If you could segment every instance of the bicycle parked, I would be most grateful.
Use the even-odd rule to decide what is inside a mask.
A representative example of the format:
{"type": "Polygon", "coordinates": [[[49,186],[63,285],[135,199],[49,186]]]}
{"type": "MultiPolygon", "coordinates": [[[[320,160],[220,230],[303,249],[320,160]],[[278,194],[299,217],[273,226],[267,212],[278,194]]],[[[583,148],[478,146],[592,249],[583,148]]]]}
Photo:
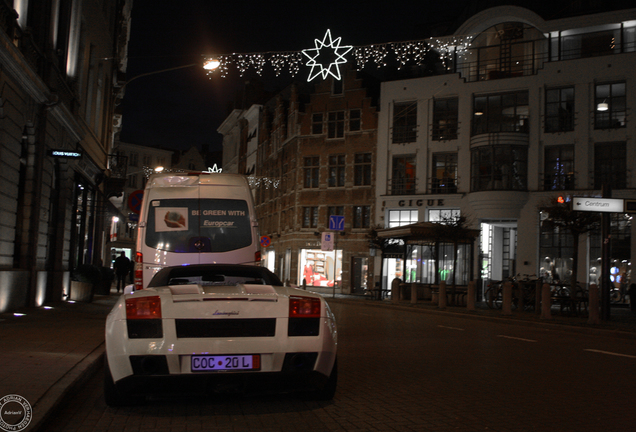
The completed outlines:
{"type": "Polygon", "coordinates": [[[518,274],[516,277],[509,277],[502,281],[492,281],[488,284],[488,288],[484,294],[486,302],[489,308],[496,309],[501,309],[503,302],[503,287],[506,282],[512,283],[512,307],[517,308],[523,308],[523,310],[531,310],[535,308],[536,290],[537,282],[541,280],[534,275],[523,274],[525,275],[518,274]]]}

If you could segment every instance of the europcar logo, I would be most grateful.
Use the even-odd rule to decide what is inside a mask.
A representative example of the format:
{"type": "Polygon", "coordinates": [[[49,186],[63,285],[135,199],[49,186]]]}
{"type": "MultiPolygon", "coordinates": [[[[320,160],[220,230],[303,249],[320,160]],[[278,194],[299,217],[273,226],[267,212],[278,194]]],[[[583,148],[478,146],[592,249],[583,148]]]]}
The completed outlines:
{"type": "Polygon", "coordinates": [[[18,395],[12,394],[4,396],[0,400],[0,429],[7,432],[22,431],[29,425],[32,419],[32,409],[30,404],[26,399],[18,395]]]}

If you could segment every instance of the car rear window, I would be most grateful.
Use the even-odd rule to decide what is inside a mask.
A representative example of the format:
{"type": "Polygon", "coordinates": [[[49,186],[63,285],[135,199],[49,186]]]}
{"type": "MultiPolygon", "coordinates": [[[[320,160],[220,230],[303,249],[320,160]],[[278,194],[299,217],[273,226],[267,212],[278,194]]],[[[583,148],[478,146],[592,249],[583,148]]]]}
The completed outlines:
{"type": "Polygon", "coordinates": [[[145,244],[150,247],[155,249],[178,253],[215,252],[226,252],[250,246],[252,242],[252,236],[248,203],[244,200],[220,199],[163,199],[151,201],[148,210],[145,244]]]}
{"type": "Polygon", "coordinates": [[[178,266],[165,268],[161,270],[153,277],[148,286],[155,287],[170,285],[190,284],[192,283],[204,285],[223,285],[250,284],[260,284],[282,286],[283,284],[277,276],[265,268],[257,266],[211,265],[190,265],[186,266],[178,266]]]}

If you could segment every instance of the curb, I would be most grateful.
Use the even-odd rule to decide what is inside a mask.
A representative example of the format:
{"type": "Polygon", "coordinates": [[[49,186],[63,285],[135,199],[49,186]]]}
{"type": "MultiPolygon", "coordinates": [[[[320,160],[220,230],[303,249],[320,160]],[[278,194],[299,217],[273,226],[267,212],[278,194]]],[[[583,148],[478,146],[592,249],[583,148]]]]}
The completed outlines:
{"type": "Polygon", "coordinates": [[[473,320],[482,320],[520,326],[543,328],[547,330],[554,330],[565,331],[582,334],[603,335],[616,337],[626,339],[636,339],[636,332],[632,332],[621,330],[579,326],[571,324],[550,322],[549,320],[532,320],[516,319],[512,316],[488,316],[482,315],[477,312],[460,312],[438,309],[419,308],[414,306],[410,306],[390,303],[391,304],[384,304],[377,302],[370,302],[339,298],[324,298],[329,303],[350,303],[379,308],[388,307],[405,311],[420,313],[426,313],[436,315],[444,315],[473,320]]]}
{"type": "Polygon", "coordinates": [[[103,342],[80,361],[62,377],[50,387],[38,401],[33,406],[33,417],[30,425],[31,431],[38,432],[43,429],[47,420],[54,414],[55,414],[67,396],[78,389],[94,376],[102,365],[105,350],[103,342]]]}

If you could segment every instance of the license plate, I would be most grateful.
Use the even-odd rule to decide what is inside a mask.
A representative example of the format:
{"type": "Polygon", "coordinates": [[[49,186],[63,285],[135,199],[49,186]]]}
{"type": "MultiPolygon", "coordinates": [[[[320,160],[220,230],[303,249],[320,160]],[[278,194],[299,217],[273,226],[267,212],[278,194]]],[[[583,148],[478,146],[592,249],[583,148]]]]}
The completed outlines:
{"type": "Polygon", "coordinates": [[[260,355],[193,355],[191,358],[191,370],[194,372],[240,370],[260,370],[260,355]]]}

